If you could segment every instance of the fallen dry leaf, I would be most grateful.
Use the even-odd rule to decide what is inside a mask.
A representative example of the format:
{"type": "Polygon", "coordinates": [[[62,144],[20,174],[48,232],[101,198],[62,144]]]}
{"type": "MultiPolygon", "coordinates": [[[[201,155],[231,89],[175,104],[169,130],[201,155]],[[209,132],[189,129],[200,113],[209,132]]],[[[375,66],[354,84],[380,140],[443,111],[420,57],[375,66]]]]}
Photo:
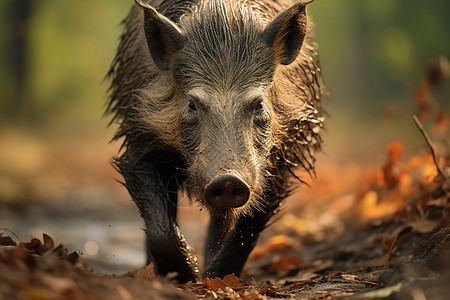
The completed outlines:
{"type": "Polygon", "coordinates": [[[363,197],[360,201],[359,206],[359,216],[367,220],[376,219],[387,216],[391,216],[403,210],[404,206],[404,197],[397,191],[390,192],[387,197],[381,200],[379,194],[373,190],[369,190],[363,197]]]}
{"type": "Polygon", "coordinates": [[[403,152],[403,145],[402,143],[398,141],[394,141],[394,142],[389,143],[387,147],[389,155],[389,163],[394,164],[398,163],[400,160],[402,156],[403,152]]]}
{"type": "Polygon", "coordinates": [[[14,240],[13,241],[11,237],[7,236],[3,237],[1,232],[0,234],[0,245],[3,246],[15,246],[17,245],[15,241],[14,240]]]}
{"type": "Polygon", "coordinates": [[[396,229],[392,235],[383,239],[382,242],[385,248],[384,254],[381,257],[373,259],[369,261],[369,266],[378,267],[386,266],[391,256],[395,251],[396,248],[398,244],[398,238],[401,233],[406,230],[412,227],[409,226],[411,225],[405,224],[407,225],[403,225],[396,229]]]}
{"type": "Polygon", "coordinates": [[[298,250],[300,247],[300,243],[292,238],[285,235],[276,235],[268,240],[264,245],[258,248],[251,252],[249,259],[254,259],[262,257],[269,253],[277,252],[280,253],[284,253],[290,250],[298,250]]]}
{"type": "Polygon", "coordinates": [[[40,256],[44,255],[53,249],[54,249],[54,242],[52,238],[48,235],[44,233],[43,234],[43,239],[44,243],[43,243],[37,238],[32,238],[30,242],[24,243],[25,247],[29,253],[34,254],[40,255],[40,256]]]}
{"type": "Polygon", "coordinates": [[[216,290],[220,288],[223,289],[225,289],[227,285],[223,281],[223,280],[218,277],[212,278],[207,278],[209,277],[205,278],[204,283],[207,287],[211,289],[216,290]]]}
{"type": "Polygon", "coordinates": [[[263,284],[259,292],[260,294],[269,296],[274,297],[278,294],[278,290],[274,286],[267,284],[263,284]]]}
{"type": "Polygon", "coordinates": [[[229,287],[233,289],[240,289],[244,288],[244,283],[241,279],[234,275],[234,273],[232,274],[226,275],[223,279],[224,283],[229,287]]]}
{"type": "Polygon", "coordinates": [[[315,282],[311,279],[307,280],[304,280],[296,281],[290,285],[291,290],[293,288],[297,288],[301,286],[306,285],[310,283],[311,283],[315,282]]]}
{"type": "Polygon", "coordinates": [[[431,220],[421,219],[414,222],[411,222],[410,224],[413,231],[419,233],[423,234],[432,232],[433,231],[439,226],[440,222],[440,220],[431,220]]]}
{"type": "Polygon", "coordinates": [[[269,272],[277,273],[281,273],[294,269],[299,269],[304,268],[305,265],[303,261],[299,258],[294,256],[286,255],[281,257],[277,260],[277,261],[270,265],[268,269],[269,272]]]}
{"type": "Polygon", "coordinates": [[[150,264],[139,269],[137,271],[135,275],[135,278],[146,281],[152,280],[156,277],[153,263],[150,263],[150,264]]]}
{"type": "Polygon", "coordinates": [[[228,274],[230,275],[227,275],[222,279],[218,277],[212,278],[205,278],[204,283],[207,287],[213,290],[216,290],[221,289],[225,291],[228,287],[234,290],[236,289],[240,289],[244,288],[244,284],[242,280],[237,277],[233,274],[228,274]]]}
{"type": "Polygon", "coordinates": [[[44,233],[43,234],[43,238],[44,246],[49,249],[53,249],[55,247],[54,240],[48,235],[44,233]]]}

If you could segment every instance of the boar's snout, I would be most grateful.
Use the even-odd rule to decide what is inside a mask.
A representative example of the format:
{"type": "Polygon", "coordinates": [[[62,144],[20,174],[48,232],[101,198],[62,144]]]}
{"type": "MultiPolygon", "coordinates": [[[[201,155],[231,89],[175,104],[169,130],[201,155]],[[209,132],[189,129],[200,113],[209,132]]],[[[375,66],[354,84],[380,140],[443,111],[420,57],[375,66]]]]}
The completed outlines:
{"type": "Polygon", "coordinates": [[[250,189],[247,183],[237,176],[232,174],[225,174],[218,176],[206,186],[204,194],[206,202],[213,207],[218,208],[230,208],[239,207],[245,204],[249,198],[250,193],[250,189]]]}

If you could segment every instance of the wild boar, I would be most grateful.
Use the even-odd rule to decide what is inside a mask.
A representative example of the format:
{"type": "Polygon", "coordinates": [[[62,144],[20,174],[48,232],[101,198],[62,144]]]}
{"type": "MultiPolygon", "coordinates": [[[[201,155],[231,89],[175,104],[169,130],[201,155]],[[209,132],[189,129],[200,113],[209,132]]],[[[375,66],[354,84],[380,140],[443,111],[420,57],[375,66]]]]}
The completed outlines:
{"type": "Polygon", "coordinates": [[[146,0],[137,0],[124,23],[124,30],[109,75],[111,83],[108,113],[112,114],[112,122],[118,122],[118,129],[114,139],[123,139],[122,150],[114,162],[145,223],[148,262],[153,262],[157,273],[177,272],[180,283],[201,278],[196,259],[180,231],[176,221],[178,191],[182,190],[192,199],[208,210],[211,217],[206,245],[204,276],[222,276],[232,273],[239,275],[261,232],[292,190],[295,169],[302,168],[314,173],[315,153],[319,150],[322,142],[320,135],[323,119],[320,107],[321,81],[319,64],[306,7],[313,0],[302,0],[294,4],[288,0],[146,0]]]}

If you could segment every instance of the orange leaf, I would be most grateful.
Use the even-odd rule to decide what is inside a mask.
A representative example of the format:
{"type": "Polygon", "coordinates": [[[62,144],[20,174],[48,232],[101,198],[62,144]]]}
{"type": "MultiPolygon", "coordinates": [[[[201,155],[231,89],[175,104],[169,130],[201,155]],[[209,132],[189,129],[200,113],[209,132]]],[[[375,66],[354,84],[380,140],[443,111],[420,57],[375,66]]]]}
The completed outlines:
{"type": "Polygon", "coordinates": [[[300,243],[285,235],[277,235],[272,237],[269,241],[262,246],[256,249],[251,253],[249,257],[250,259],[259,258],[271,252],[285,253],[290,250],[296,250],[300,248],[300,243]]]}
{"type": "Polygon", "coordinates": [[[223,282],[229,287],[235,289],[240,289],[244,288],[244,282],[236,276],[234,274],[230,274],[226,275],[223,279],[223,282]]]}
{"type": "Polygon", "coordinates": [[[378,183],[380,187],[386,186],[389,188],[393,188],[397,186],[399,180],[398,175],[395,171],[395,166],[400,160],[402,156],[403,152],[403,146],[401,142],[395,141],[397,142],[392,142],[388,144],[387,149],[389,157],[387,162],[382,169],[382,173],[379,174],[378,183]]]}
{"type": "Polygon", "coordinates": [[[263,284],[259,292],[262,295],[266,295],[270,297],[274,297],[278,296],[278,292],[276,288],[274,286],[267,284],[263,284]]]}
{"type": "Polygon", "coordinates": [[[402,156],[403,152],[403,147],[402,143],[398,141],[395,141],[388,144],[387,148],[389,155],[389,163],[394,164],[399,162],[402,156]]]}
{"type": "Polygon", "coordinates": [[[216,290],[220,288],[224,291],[227,286],[226,283],[221,279],[218,277],[212,278],[212,279],[207,277],[206,279],[205,277],[204,283],[207,287],[211,289],[216,290]]]}
{"type": "Polygon", "coordinates": [[[426,184],[431,185],[438,174],[437,168],[435,164],[433,163],[427,163],[424,167],[422,173],[422,179],[426,184]]]}
{"type": "Polygon", "coordinates": [[[390,215],[397,213],[403,209],[404,205],[403,199],[401,194],[399,191],[389,192],[386,198],[380,199],[380,195],[374,190],[369,190],[361,199],[359,208],[360,214],[364,219],[374,219],[390,215]]]}
{"type": "Polygon", "coordinates": [[[414,157],[413,157],[409,160],[408,165],[407,163],[409,169],[414,170],[415,170],[421,167],[425,164],[426,160],[426,157],[422,156],[416,156],[414,157]]]}
{"type": "Polygon", "coordinates": [[[212,278],[205,278],[204,283],[205,285],[211,289],[216,290],[220,288],[224,290],[228,287],[234,289],[240,289],[244,288],[244,284],[242,280],[237,277],[233,273],[227,275],[222,279],[218,277],[212,278]]]}

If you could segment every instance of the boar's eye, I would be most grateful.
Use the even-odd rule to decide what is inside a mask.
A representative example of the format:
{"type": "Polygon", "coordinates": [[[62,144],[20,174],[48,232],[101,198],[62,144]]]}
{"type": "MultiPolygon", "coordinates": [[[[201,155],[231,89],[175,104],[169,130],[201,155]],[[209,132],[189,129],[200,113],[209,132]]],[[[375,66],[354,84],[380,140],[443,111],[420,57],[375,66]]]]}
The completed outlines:
{"type": "Polygon", "coordinates": [[[194,113],[192,114],[197,114],[199,111],[200,106],[199,101],[196,97],[190,97],[188,105],[189,112],[194,113]]]}
{"type": "Polygon", "coordinates": [[[192,112],[196,112],[197,111],[197,107],[194,101],[195,100],[190,100],[189,103],[188,107],[190,108],[188,109],[192,112]]]}
{"type": "Polygon", "coordinates": [[[256,97],[252,102],[252,106],[255,113],[256,114],[261,114],[267,111],[267,106],[264,102],[262,98],[263,97],[256,97]]]}
{"type": "Polygon", "coordinates": [[[262,102],[258,102],[255,108],[256,111],[260,111],[264,109],[263,103],[262,102]]]}

